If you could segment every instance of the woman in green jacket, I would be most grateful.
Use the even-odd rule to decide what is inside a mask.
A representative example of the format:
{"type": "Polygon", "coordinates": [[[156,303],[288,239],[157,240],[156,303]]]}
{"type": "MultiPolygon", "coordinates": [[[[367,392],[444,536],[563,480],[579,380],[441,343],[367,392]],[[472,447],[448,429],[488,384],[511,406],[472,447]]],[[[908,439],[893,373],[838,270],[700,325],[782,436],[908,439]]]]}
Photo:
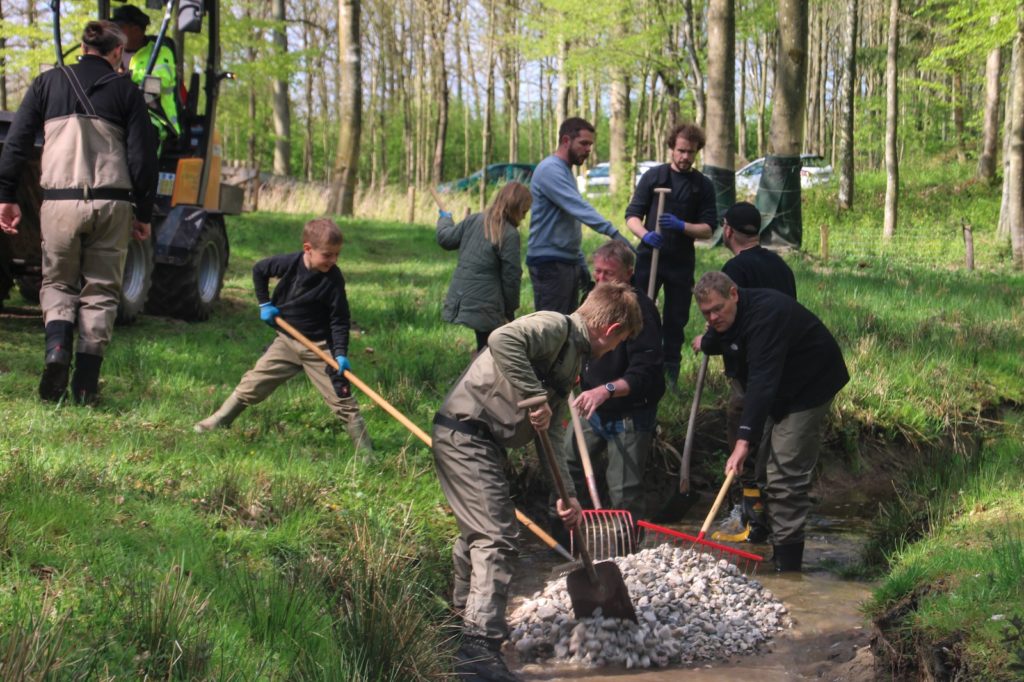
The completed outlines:
{"type": "Polygon", "coordinates": [[[455,225],[450,213],[442,211],[437,223],[436,240],[446,250],[459,250],[458,263],[443,306],[442,318],[447,322],[465,325],[476,331],[477,351],[486,346],[489,334],[498,327],[512,320],[520,303],[520,287],[522,275],[518,226],[530,208],[532,201],[529,188],[517,182],[510,182],[500,189],[491,206],[485,212],[473,214],[455,225]]]}

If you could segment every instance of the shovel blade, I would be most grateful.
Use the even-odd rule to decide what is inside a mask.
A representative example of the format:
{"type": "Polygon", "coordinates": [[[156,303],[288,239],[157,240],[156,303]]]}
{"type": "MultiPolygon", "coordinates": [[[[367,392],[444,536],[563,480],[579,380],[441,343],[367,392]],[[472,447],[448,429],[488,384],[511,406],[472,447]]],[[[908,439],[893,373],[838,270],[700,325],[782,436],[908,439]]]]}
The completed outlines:
{"type": "Polygon", "coordinates": [[[585,568],[577,569],[566,576],[566,585],[574,612],[577,618],[591,617],[599,607],[604,617],[627,619],[637,622],[636,613],[620,570],[614,562],[606,561],[593,564],[596,575],[596,581],[592,581],[585,568]]]}

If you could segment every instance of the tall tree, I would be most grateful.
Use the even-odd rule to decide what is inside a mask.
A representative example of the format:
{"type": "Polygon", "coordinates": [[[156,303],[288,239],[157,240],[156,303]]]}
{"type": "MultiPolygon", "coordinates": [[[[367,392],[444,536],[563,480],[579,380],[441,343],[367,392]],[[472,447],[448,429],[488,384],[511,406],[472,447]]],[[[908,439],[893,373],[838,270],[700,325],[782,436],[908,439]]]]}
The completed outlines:
{"type": "MultiPolygon", "coordinates": [[[[276,175],[288,176],[291,172],[291,127],[290,104],[287,78],[277,75],[273,80],[273,121],[275,134],[273,168],[276,175]]],[[[272,0],[272,15],[274,22],[272,30],[272,39],[277,57],[284,57],[288,52],[288,46],[286,28],[286,0],[272,0]]]]}
{"type": "Polygon", "coordinates": [[[334,165],[334,175],[328,198],[328,210],[334,214],[349,215],[353,213],[355,190],[357,179],[362,121],[360,11],[360,0],[338,0],[338,34],[339,56],[338,65],[340,79],[338,97],[339,116],[338,143],[334,165]]]}
{"type": "Polygon", "coordinates": [[[611,95],[610,147],[609,151],[610,177],[609,189],[613,194],[624,188],[629,189],[633,186],[630,180],[634,175],[629,170],[627,148],[627,142],[630,112],[629,85],[629,76],[627,70],[623,67],[613,67],[613,73],[611,95]]]}
{"type": "Polygon", "coordinates": [[[771,123],[771,140],[773,152],[766,160],[757,195],[757,204],[767,222],[765,228],[773,239],[777,238],[796,247],[802,244],[802,220],[800,194],[800,156],[805,118],[807,61],[808,0],[779,0],[778,9],[779,38],[776,53],[775,82],[771,123]]]}
{"type": "Polygon", "coordinates": [[[856,60],[858,25],[858,0],[848,0],[846,7],[845,30],[842,65],[843,70],[842,79],[840,134],[838,205],[845,210],[853,207],[855,182],[854,172],[854,135],[855,101],[857,70],[856,60]]]}
{"type": "Polygon", "coordinates": [[[996,156],[998,143],[1000,99],[1001,47],[996,46],[990,50],[986,60],[985,81],[985,100],[983,120],[982,152],[978,159],[977,177],[982,180],[992,182],[995,178],[996,156]]]}
{"type": "Polygon", "coordinates": [[[1015,42],[1012,91],[1012,121],[1007,190],[1007,197],[1013,264],[1018,269],[1024,269],[1024,13],[1018,6],[1017,15],[1018,33],[1015,42]]]}
{"type": "Polygon", "coordinates": [[[886,122],[885,145],[886,185],[883,234],[883,239],[891,239],[895,232],[898,216],[899,183],[898,134],[898,66],[900,5],[899,0],[890,0],[889,23],[886,64],[886,122]]]}
{"type": "Polygon", "coordinates": [[[719,215],[723,214],[735,201],[735,148],[733,139],[735,95],[735,9],[734,0],[710,0],[708,5],[707,116],[707,142],[704,152],[704,174],[710,177],[715,187],[719,215]]]}
{"type": "Polygon", "coordinates": [[[481,177],[479,189],[479,207],[482,212],[486,205],[487,177],[487,167],[490,163],[493,144],[493,123],[495,103],[495,85],[494,81],[495,69],[496,31],[496,0],[488,0],[488,32],[486,60],[486,82],[484,123],[482,133],[482,147],[481,177]]]}

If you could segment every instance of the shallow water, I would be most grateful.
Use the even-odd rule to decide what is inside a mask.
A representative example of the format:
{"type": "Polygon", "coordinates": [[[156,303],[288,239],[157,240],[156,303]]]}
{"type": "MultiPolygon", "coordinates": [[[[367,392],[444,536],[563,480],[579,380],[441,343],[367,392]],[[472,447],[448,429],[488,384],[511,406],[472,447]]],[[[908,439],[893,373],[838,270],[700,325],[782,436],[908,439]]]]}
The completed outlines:
{"type": "MultiPolygon", "coordinates": [[[[678,679],[723,680],[745,679],[762,681],[824,678],[838,680],[873,680],[872,661],[868,648],[869,624],[860,612],[859,605],[870,596],[872,584],[839,579],[831,570],[854,562],[865,537],[867,509],[863,505],[839,503],[825,508],[819,507],[809,520],[805,553],[805,573],[774,575],[769,560],[757,578],[788,606],[794,624],[792,628],[779,632],[762,653],[674,668],[629,671],[619,668],[584,669],[566,664],[544,663],[521,665],[509,654],[509,665],[528,681],[572,680],[577,682],[620,678],[634,682],[665,682],[678,679]]],[[[530,545],[523,554],[512,588],[509,612],[544,585],[552,568],[563,561],[542,547],[530,545]]],[[[672,527],[694,535],[702,519],[692,518],[672,527]]],[[[752,545],[739,548],[769,556],[770,547],[752,545]]],[[[697,504],[696,509],[707,509],[707,505],[697,504]]]]}

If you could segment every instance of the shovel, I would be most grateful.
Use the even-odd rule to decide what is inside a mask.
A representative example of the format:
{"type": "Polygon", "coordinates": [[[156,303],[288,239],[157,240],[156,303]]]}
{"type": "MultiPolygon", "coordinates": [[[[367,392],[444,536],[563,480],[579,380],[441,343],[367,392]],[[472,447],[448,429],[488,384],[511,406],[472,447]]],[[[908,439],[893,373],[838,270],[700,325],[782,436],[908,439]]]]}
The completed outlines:
{"type": "MultiPolygon", "coordinates": [[[[649,298],[653,301],[655,300],[657,273],[660,253],[660,249],[652,249],[651,268],[648,285],[647,293],[649,298]]],[[[660,219],[664,211],[665,197],[671,192],[671,188],[657,188],[653,191],[658,194],[658,205],[656,215],[655,230],[658,235],[661,235],[660,219]]]]}
{"type": "MultiPolygon", "coordinates": [[[[344,373],[345,378],[358,388],[428,446],[432,448],[432,438],[427,434],[370,387],[363,382],[347,369],[344,373]]],[[[276,324],[293,338],[318,356],[328,365],[337,370],[338,366],[337,361],[325,352],[280,316],[275,317],[276,324]]],[[[572,555],[563,547],[520,510],[516,509],[517,518],[543,542],[562,556],[572,560],[572,555]]]]}
{"type": "MultiPolygon", "coordinates": [[[[583,566],[570,572],[566,577],[566,585],[574,613],[578,619],[592,616],[598,608],[604,617],[628,619],[638,623],[636,614],[620,570],[613,561],[593,562],[585,543],[581,542],[578,549],[583,566]]],[[[536,430],[545,459],[563,506],[568,507],[569,497],[558,467],[547,431],[536,430]]],[[[547,401],[546,396],[538,396],[517,403],[520,409],[533,408],[547,401]]]]}

